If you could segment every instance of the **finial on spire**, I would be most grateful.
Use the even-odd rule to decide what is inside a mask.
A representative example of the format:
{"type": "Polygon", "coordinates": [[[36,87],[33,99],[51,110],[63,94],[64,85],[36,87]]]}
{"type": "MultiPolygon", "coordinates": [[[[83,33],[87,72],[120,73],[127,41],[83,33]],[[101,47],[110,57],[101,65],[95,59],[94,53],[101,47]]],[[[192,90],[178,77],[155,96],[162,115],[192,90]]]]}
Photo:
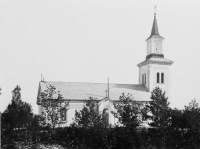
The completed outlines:
{"type": "Polygon", "coordinates": [[[156,4],[154,8],[155,10],[154,16],[156,17],[156,4]]]}

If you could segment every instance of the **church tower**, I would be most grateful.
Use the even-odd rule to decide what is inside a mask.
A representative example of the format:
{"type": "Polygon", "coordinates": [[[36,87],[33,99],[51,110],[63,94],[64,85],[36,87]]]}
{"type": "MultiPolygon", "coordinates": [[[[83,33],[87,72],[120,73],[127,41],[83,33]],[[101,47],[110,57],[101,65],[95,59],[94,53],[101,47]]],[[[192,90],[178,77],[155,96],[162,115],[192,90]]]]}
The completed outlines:
{"type": "Polygon", "coordinates": [[[154,17],[153,24],[150,37],[146,40],[147,44],[147,51],[146,60],[142,62],[137,65],[139,68],[139,84],[144,85],[148,91],[149,92],[150,92],[156,87],[158,86],[163,89],[162,90],[166,92],[166,96],[169,97],[170,95],[170,68],[173,63],[174,62],[165,58],[164,57],[163,46],[163,42],[164,38],[161,36],[159,34],[156,16],[156,13],[154,13],[154,17]]]}

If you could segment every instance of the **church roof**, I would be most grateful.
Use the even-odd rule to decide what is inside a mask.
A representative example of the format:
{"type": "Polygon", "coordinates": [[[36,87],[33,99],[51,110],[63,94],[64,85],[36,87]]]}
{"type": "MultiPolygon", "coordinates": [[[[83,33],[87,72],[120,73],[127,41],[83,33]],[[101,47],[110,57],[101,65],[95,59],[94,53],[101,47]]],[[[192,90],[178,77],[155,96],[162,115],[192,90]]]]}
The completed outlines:
{"type": "Polygon", "coordinates": [[[156,15],[156,13],[154,13],[154,19],[152,27],[151,34],[149,38],[147,40],[151,38],[151,37],[160,38],[164,38],[159,35],[159,34],[157,22],[156,15]]]}
{"type": "Polygon", "coordinates": [[[174,62],[165,58],[159,57],[152,57],[138,64],[137,66],[140,67],[144,66],[148,64],[157,64],[160,65],[158,64],[163,65],[172,65],[173,63],[174,62]]]}
{"type": "MultiPolygon", "coordinates": [[[[56,92],[55,97],[57,97],[57,94],[59,90],[61,95],[62,93],[63,98],[67,100],[82,100],[89,99],[89,97],[95,97],[100,100],[101,100],[106,97],[106,91],[108,84],[106,83],[95,83],[75,82],[61,82],[47,81],[43,81],[39,83],[39,86],[37,98],[37,105],[38,103],[40,92],[45,92],[43,91],[47,89],[46,87],[50,85],[54,86],[56,88],[56,92]]],[[[126,96],[129,93],[133,95],[131,96],[135,99],[133,100],[142,101],[150,101],[150,94],[145,87],[146,86],[141,85],[127,84],[118,84],[110,83],[109,86],[109,95],[111,100],[118,100],[122,93],[125,93],[126,96]]]]}

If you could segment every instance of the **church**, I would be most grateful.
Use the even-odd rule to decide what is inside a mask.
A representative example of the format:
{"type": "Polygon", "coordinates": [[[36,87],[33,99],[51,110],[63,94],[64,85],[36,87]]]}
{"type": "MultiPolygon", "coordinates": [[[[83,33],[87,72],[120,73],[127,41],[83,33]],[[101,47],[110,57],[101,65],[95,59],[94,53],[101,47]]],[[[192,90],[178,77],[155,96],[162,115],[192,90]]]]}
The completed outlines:
{"type": "Polygon", "coordinates": [[[151,32],[150,37],[146,39],[147,45],[147,52],[146,59],[142,62],[137,65],[139,69],[139,84],[125,84],[103,83],[96,83],[74,82],[67,82],[45,81],[40,81],[39,84],[37,99],[37,103],[40,116],[42,113],[42,108],[40,104],[40,93],[47,89],[46,87],[50,85],[54,86],[56,88],[56,92],[61,94],[64,100],[69,101],[69,110],[67,110],[62,119],[66,126],[68,126],[72,123],[75,116],[75,111],[83,109],[84,101],[89,99],[89,97],[93,97],[97,99],[99,103],[99,110],[102,112],[107,112],[108,122],[109,124],[113,125],[117,123],[117,119],[115,119],[111,112],[114,110],[113,102],[117,101],[123,92],[126,96],[128,93],[132,95],[133,99],[143,104],[147,104],[150,100],[151,92],[155,87],[159,86],[162,90],[166,92],[166,96],[170,98],[170,72],[171,72],[170,68],[173,63],[173,61],[164,58],[163,43],[164,38],[159,34],[156,16],[156,13],[154,13],[154,18],[151,32]]]}

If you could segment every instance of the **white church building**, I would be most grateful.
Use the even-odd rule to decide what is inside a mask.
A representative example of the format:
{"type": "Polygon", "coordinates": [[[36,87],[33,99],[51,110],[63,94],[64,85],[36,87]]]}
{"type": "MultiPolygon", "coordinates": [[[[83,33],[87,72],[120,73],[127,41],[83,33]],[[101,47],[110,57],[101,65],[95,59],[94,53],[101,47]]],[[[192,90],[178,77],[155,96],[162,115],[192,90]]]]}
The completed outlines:
{"type": "Polygon", "coordinates": [[[72,123],[75,116],[75,111],[83,109],[84,101],[91,97],[95,97],[99,102],[100,107],[99,110],[108,112],[108,123],[113,125],[117,123],[117,118],[116,120],[110,111],[114,111],[113,102],[117,101],[124,92],[126,96],[128,93],[132,94],[133,100],[146,104],[150,101],[151,92],[155,87],[159,86],[162,90],[166,92],[166,96],[170,98],[170,68],[173,63],[173,61],[164,58],[163,43],[164,38],[161,36],[159,34],[156,16],[155,12],[154,17],[153,24],[150,37],[146,40],[147,44],[147,52],[146,59],[142,62],[137,65],[139,68],[139,84],[132,84],[96,83],[74,82],[67,82],[45,81],[40,81],[38,90],[37,101],[39,112],[39,114],[42,114],[42,108],[39,103],[40,103],[40,93],[47,89],[46,87],[50,85],[54,86],[56,88],[56,92],[61,94],[64,100],[69,101],[69,110],[66,111],[65,116],[63,120],[68,127],[72,123]],[[107,100],[106,95],[107,97],[109,93],[109,100],[107,100]]]}

